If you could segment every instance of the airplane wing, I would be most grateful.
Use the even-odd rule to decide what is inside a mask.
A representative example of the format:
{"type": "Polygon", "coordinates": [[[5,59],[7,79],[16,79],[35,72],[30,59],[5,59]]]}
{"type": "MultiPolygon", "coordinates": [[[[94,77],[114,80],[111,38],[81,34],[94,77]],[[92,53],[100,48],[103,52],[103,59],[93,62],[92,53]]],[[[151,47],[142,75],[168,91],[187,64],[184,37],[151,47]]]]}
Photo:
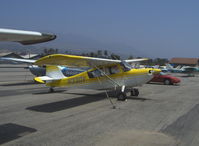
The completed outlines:
{"type": "MultiPolygon", "coordinates": [[[[54,54],[56,55],[51,55],[41,58],[35,62],[35,65],[63,65],[79,67],[93,67],[107,65],[118,64],[122,62],[121,60],[104,59],[102,58],[87,57],[81,56],[68,55],[58,54],[54,54]]],[[[133,61],[132,59],[131,62],[133,61]]],[[[129,61],[130,63],[130,60],[129,61]]]]}
{"type": "Polygon", "coordinates": [[[28,45],[33,44],[45,42],[53,40],[56,38],[56,35],[52,34],[43,33],[31,31],[16,30],[12,29],[1,29],[0,27],[0,41],[1,41],[18,42],[24,45],[28,45]]]}
{"type": "Polygon", "coordinates": [[[26,59],[10,58],[8,57],[1,57],[0,59],[2,60],[15,61],[16,62],[29,63],[31,64],[36,62],[36,60],[26,59]]]}
{"type": "Polygon", "coordinates": [[[69,55],[59,54],[55,54],[53,55],[46,56],[42,58],[41,58],[35,62],[35,65],[63,65],[75,67],[92,67],[104,65],[120,63],[122,61],[118,60],[106,59],[101,58],[87,57],[81,56],[69,55]]]}
{"type": "Polygon", "coordinates": [[[120,63],[122,61],[118,60],[107,59],[99,58],[89,57],[79,56],[71,55],[55,54],[56,55],[51,55],[41,58],[34,63],[37,65],[63,65],[79,67],[92,67],[104,65],[120,63]]]}
{"type": "Polygon", "coordinates": [[[128,63],[136,62],[145,61],[149,59],[147,58],[138,58],[140,59],[136,59],[124,60],[124,61],[128,63]]]}

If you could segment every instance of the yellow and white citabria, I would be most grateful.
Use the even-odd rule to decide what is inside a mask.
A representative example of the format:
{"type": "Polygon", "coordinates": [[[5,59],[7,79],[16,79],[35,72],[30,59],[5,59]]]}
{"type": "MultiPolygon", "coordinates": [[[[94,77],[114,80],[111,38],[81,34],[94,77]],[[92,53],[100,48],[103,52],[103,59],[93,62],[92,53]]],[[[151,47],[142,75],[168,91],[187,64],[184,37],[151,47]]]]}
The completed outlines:
{"type": "Polygon", "coordinates": [[[46,67],[46,76],[39,77],[35,77],[36,82],[44,83],[50,87],[50,91],[53,92],[55,87],[66,87],[67,89],[72,88],[94,89],[101,90],[112,89],[116,91],[116,95],[119,100],[125,100],[127,96],[126,95],[127,92],[131,92],[131,95],[138,96],[139,92],[138,89],[132,88],[138,86],[139,86],[149,81],[153,77],[153,73],[156,73],[162,71],[158,69],[148,68],[139,69],[133,68],[127,63],[142,61],[147,59],[144,58],[142,59],[122,60],[117,60],[107,59],[88,57],[69,55],[57,54],[46,56],[41,58],[35,62],[35,65],[43,66],[44,64],[46,67]],[[92,68],[83,72],[69,77],[65,77],[57,66],[59,65],[65,65],[71,67],[87,67],[92,68]]]}

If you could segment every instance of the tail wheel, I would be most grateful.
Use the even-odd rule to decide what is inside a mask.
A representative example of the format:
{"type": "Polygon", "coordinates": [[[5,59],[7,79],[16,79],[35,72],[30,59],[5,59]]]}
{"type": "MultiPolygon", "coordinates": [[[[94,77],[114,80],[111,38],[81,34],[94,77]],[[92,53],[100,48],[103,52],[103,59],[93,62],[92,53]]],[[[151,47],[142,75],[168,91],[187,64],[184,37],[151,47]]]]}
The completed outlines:
{"type": "Polygon", "coordinates": [[[117,99],[121,101],[125,101],[127,97],[127,96],[125,92],[121,92],[117,94],[117,99]]]}
{"type": "Polygon", "coordinates": [[[171,85],[172,84],[171,80],[167,79],[165,79],[164,82],[165,85],[171,85]]]}
{"type": "Polygon", "coordinates": [[[50,87],[49,90],[50,93],[53,93],[54,92],[54,88],[52,87],[50,87]]]}

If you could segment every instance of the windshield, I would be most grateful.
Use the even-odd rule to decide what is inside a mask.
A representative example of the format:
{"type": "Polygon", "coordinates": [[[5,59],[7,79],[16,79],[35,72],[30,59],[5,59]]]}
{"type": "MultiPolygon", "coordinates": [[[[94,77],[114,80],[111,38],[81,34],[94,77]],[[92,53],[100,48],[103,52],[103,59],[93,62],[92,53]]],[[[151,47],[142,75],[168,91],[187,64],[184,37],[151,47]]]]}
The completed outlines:
{"type": "Polygon", "coordinates": [[[123,62],[122,60],[121,65],[123,68],[124,72],[128,71],[132,69],[132,66],[128,63],[124,61],[123,62]]]}

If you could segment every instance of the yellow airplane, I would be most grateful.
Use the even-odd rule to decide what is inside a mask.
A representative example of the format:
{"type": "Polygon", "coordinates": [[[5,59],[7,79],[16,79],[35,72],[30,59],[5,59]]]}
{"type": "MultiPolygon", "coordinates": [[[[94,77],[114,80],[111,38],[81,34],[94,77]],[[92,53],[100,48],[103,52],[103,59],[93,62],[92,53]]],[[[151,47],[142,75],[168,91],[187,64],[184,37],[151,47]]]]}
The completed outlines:
{"type": "Polygon", "coordinates": [[[127,92],[131,92],[132,97],[140,95],[138,89],[132,87],[139,86],[147,82],[152,78],[154,73],[157,73],[161,71],[160,69],[147,68],[139,69],[132,68],[128,63],[146,60],[145,58],[141,59],[123,60],[117,60],[97,58],[80,56],[69,55],[57,54],[46,56],[41,58],[33,64],[40,66],[46,65],[46,76],[39,77],[35,77],[36,82],[44,83],[50,88],[50,92],[54,92],[54,87],[78,88],[89,89],[94,89],[105,90],[110,89],[115,90],[116,96],[119,100],[126,100],[127,96],[127,92]],[[59,65],[65,65],[71,67],[87,67],[91,68],[86,71],[69,77],[65,77],[57,66],[59,65]]]}

